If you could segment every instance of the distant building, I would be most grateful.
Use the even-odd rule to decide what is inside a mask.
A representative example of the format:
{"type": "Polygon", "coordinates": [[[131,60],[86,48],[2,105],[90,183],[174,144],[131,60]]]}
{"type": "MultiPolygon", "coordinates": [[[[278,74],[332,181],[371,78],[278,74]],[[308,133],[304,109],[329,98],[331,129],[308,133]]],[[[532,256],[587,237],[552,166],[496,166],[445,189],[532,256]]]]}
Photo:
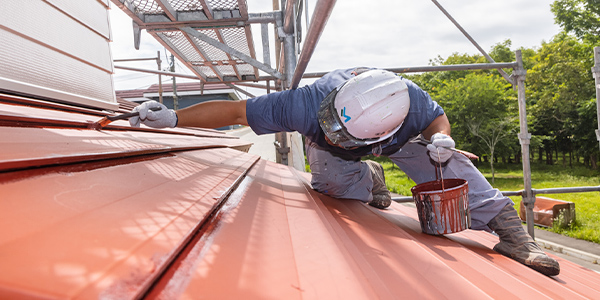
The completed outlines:
{"type": "MultiPolygon", "coordinates": [[[[195,104],[211,100],[229,100],[234,101],[241,100],[235,90],[224,84],[220,83],[202,84],[198,82],[187,82],[185,83],[178,83],[176,89],[178,109],[185,108],[195,104]]],[[[159,101],[159,85],[155,84],[145,89],[119,90],[115,92],[117,97],[124,100],[140,103],[151,100],[159,101]]],[[[174,108],[173,88],[172,84],[163,84],[163,104],[169,108],[174,108]]],[[[222,130],[232,129],[236,126],[228,126],[217,129],[222,130]]]]}

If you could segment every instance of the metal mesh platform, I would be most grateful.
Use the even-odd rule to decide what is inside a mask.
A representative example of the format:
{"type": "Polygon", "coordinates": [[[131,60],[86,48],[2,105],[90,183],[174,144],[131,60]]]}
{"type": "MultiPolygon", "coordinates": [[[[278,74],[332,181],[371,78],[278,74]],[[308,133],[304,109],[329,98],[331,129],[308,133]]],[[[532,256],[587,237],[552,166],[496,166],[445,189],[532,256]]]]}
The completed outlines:
{"type": "MultiPolygon", "coordinates": [[[[211,0],[207,1],[203,0],[168,0],[168,4],[176,11],[180,12],[187,11],[203,11],[205,7],[209,7],[216,11],[231,10],[239,9],[238,0],[211,0]]],[[[159,1],[151,0],[132,0],[133,4],[138,10],[144,14],[163,14],[165,12],[161,5],[164,1],[158,0],[159,1]]]]}
{"type": "Polygon", "coordinates": [[[247,62],[256,58],[251,29],[244,21],[248,19],[246,0],[111,0],[115,4],[131,17],[138,26],[140,30],[144,29],[153,36],[204,82],[223,82],[254,81],[259,77],[258,68],[247,62]]]}

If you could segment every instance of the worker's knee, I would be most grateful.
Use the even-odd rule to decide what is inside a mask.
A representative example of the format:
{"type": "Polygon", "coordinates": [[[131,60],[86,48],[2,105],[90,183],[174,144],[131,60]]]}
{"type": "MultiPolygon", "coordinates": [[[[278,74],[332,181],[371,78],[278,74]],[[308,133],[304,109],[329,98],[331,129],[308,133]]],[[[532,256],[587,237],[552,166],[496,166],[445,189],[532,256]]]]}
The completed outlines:
{"type": "Polygon", "coordinates": [[[351,179],[352,175],[348,176],[348,174],[343,174],[336,172],[325,174],[317,173],[319,174],[313,174],[312,182],[311,182],[314,189],[322,193],[335,197],[340,198],[344,196],[351,185],[351,179]]]}
{"type": "Polygon", "coordinates": [[[358,199],[364,201],[371,199],[372,179],[367,165],[356,161],[356,164],[351,164],[341,168],[327,169],[321,168],[320,173],[313,170],[311,183],[314,189],[320,192],[336,198],[353,199],[358,199]]]}
{"type": "Polygon", "coordinates": [[[372,182],[369,169],[367,165],[359,160],[345,159],[329,152],[321,148],[311,141],[307,141],[307,158],[310,165],[312,176],[311,182],[313,189],[320,192],[336,198],[357,199],[368,201],[371,196],[372,182]]]}

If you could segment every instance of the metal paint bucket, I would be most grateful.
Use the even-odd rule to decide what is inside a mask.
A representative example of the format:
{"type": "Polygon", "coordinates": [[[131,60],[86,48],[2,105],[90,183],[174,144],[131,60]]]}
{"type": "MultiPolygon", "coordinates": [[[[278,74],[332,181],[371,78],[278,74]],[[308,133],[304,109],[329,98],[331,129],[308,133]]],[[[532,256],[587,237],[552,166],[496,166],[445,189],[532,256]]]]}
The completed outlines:
{"type": "Polygon", "coordinates": [[[469,228],[471,224],[471,219],[468,204],[468,184],[466,180],[460,179],[445,179],[422,183],[414,186],[411,190],[417,209],[422,232],[433,235],[438,235],[458,232],[469,228]]]}

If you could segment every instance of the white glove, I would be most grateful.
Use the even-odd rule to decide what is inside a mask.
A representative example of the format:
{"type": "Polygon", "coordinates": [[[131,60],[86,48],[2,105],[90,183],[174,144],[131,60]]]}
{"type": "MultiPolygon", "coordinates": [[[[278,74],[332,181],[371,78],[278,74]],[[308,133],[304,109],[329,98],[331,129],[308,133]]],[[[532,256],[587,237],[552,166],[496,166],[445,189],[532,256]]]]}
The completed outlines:
{"type": "Polygon", "coordinates": [[[429,155],[432,160],[441,163],[445,163],[453,155],[453,151],[448,148],[455,148],[455,143],[453,139],[449,136],[445,134],[439,133],[435,133],[431,138],[431,144],[426,145],[429,151],[429,155]]]}
{"type": "Polygon", "coordinates": [[[156,101],[147,101],[136,107],[131,112],[139,112],[139,116],[130,117],[129,121],[130,125],[134,127],[139,127],[141,122],[142,123],[147,126],[155,128],[163,128],[168,127],[172,128],[176,126],[178,119],[176,114],[174,110],[168,108],[164,105],[156,101]],[[151,110],[152,108],[162,108],[159,110],[151,110]]]}

